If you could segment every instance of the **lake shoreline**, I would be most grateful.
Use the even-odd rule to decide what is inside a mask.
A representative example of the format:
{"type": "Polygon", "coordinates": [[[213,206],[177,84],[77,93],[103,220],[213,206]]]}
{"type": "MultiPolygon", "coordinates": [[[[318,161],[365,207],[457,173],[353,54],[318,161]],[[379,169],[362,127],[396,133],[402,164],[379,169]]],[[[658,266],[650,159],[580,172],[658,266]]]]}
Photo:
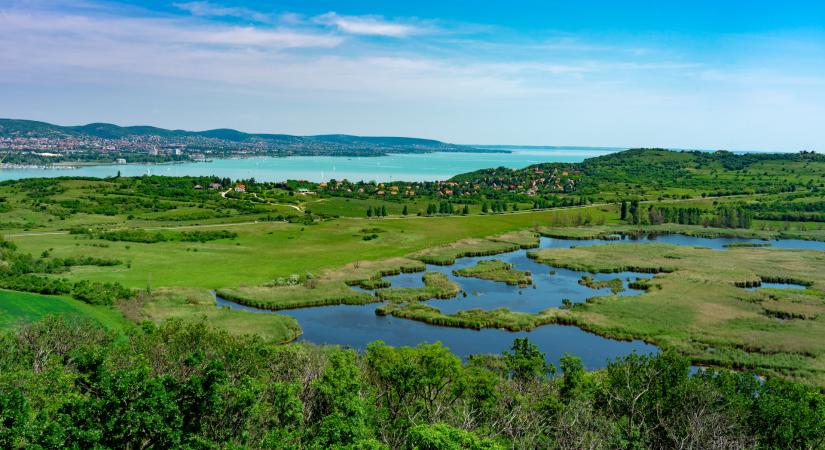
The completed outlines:
{"type": "Polygon", "coordinates": [[[383,156],[283,156],[237,155],[227,158],[179,162],[175,161],[155,163],[126,163],[106,162],[86,164],[5,166],[0,168],[0,181],[27,178],[44,178],[73,176],[99,178],[115,177],[120,172],[122,176],[164,175],[169,176],[213,176],[274,182],[298,179],[315,182],[328,181],[333,178],[355,181],[434,181],[445,180],[459,174],[494,167],[523,168],[534,164],[558,162],[580,162],[587,158],[612,153],[612,150],[596,150],[571,147],[551,150],[508,150],[509,153],[493,152],[460,152],[394,153],[383,156]]]}

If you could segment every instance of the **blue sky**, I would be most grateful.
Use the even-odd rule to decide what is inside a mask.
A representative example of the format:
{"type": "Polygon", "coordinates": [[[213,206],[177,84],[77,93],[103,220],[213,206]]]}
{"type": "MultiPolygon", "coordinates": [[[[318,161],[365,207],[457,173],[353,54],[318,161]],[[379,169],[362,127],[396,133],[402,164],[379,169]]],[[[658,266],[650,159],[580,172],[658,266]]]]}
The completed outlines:
{"type": "Polygon", "coordinates": [[[196,1],[0,0],[0,116],[73,124],[100,121],[190,129],[229,127],[246,131],[303,134],[332,133],[421,136],[459,143],[749,149],[790,151],[825,148],[825,6],[819,2],[715,1],[413,1],[196,1]]]}

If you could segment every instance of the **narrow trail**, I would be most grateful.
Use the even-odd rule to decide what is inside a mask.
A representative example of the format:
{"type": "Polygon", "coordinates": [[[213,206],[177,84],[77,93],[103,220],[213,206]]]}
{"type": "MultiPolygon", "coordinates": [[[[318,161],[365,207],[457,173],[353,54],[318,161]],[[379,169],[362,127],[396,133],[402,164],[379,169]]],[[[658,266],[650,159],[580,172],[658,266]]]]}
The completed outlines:
{"type": "MultiPolygon", "coordinates": [[[[298,206],[291,204],[273,203],[275,202],[266,201],[266,203],[272,205],[289,207],[294,209],[300,212],[304,212],[304,210],[299,206],[298,206]]],[[[226,200],[226,196],[231,190],[232,189],[228,189],[228,190],[220,192],[221,197],[225,198],[226,200]]],[[[251,195],[257,199],[259,198],[257,194],[258,193],[251,193],[251,195]]]]}

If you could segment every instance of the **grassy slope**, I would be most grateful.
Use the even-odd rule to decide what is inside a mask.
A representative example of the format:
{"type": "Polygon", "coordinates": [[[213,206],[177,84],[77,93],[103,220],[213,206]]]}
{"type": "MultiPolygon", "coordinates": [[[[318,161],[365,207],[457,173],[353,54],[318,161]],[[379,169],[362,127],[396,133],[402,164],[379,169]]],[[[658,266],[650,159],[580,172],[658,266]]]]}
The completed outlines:
{"type": "Polygon", "coordinates": [[[47,315],[54,314],[63,314],[83,316],[96,320],[107,328],[117,331],[123,331],[133,325],[118,311],[109,307],[90,305],[71,298],[59,296],[50,296],[10,291],[0,290],[0,329],[12,328],[22,322],[26,323],[36,321],[47,315]]]}

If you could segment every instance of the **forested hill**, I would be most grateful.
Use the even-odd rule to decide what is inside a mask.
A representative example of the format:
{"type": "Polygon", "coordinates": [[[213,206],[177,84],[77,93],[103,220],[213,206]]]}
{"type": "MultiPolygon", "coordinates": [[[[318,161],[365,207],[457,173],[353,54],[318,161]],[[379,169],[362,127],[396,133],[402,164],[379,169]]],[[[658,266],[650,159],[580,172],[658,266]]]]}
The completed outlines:
{"type": "Polygon", "coordinates": [[[150,140],[158,145],[186,145],[228,147],[232,148],[242,144],[250,146],[267,147],[273,150],[288,149],[297,153],[320,154],[324,148],[331,154],[410,153],[418,153],[446,151],[455,152],[508,152],[503,150],[478,149],[471,147],[446,143],[437,140],[406,137],[370,137],[334,134],[328,135],[302,136],[278,134],[246,133],[231,129],[217,129],[201,131],[172,130],[148,126],[132,126],[124,127],[107,123],[95,123],[77,126],[61,126],[37,121],[10,119],[0,119],[0,139],[41,139],[52,140],[57,144],[66,139],[146,141],[150,140]]]}
{"type": "Polygon", "coordinates": [[[508,185],[545,187],[549,189],[574,191],[581,194],[608,192],[672,188],[687,189],[708,189],[727,192],[763,192],[793,190],[797,186],[819,186],[825,179],[825,155],[810,152],[788,153],[758,153],[736,154],[726,151],[707,152],[697,151],[677,151],[655,148],[639,148],[588,159],[580,163],[543,163],[520,169],[499,168],[485,169],[456,176],[449,181],[475,183],[481,185],[508,185]]]}

